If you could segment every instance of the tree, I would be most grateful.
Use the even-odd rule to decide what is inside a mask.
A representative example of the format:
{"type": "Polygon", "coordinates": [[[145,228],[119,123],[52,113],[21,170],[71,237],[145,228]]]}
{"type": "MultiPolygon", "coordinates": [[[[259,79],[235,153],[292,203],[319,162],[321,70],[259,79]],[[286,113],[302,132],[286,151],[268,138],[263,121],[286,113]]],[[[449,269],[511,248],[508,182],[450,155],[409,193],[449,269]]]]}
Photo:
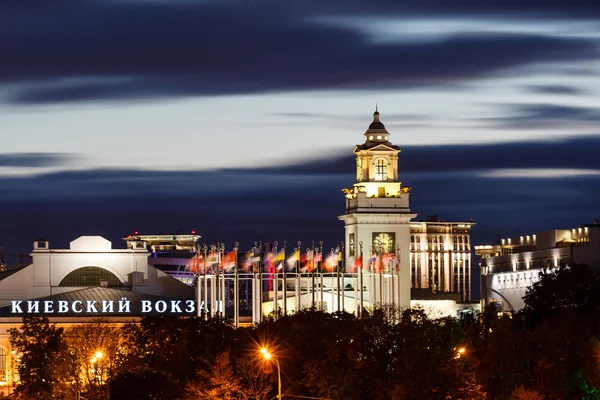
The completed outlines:
{"type": "Polygon", "coordinates": [[[557,315],[563,310],[569,309],[574,310],[581,316],[595,321],[596,333],[600,327],[600,274],[594,271],[587,265],[582,264],[567,266],[561,264],[558,268],[548,271],[543,271],[538,281],[528,288],[524,298],[525,306],[522,313],[533,325],[541,323],[543,319],[557,315]]]}
{"type": "Polygon", "coordinates": [[[511,397],[511,400],[544,400],[546,397],[542,395],[538,392],[534,390],[524,389],[526,388],[522,385],[521,385],[514,391],[511,397]]]}
{"type": "Polygon", "coordinates": [[[123,371],[109,380],[108,385],[111,400],[177,400],[182,398],[177,382],[173,381],[167,373],[153,370],[143,366],[123,371]]]}
{"type": "Polygon", "coordinates": [[[64,350],[63,329],[49,323],[49,319],[42,317],[24,317],[21,329],[13,328],[9,330],[11,346],[18,352],[22,353],[21,361],[18,365],[18,372],[20,376],[21,383],[17,388],[17,392],[22,393],[27,397],[41,400],[58,397],[53,394],[53,389],[60,381],[59,377],[54,373],[53,366],[57,354],[64,350]]]}
{"type": "Polygon", "coordinates": [[[200,371],[199,378],[189,383],[186,391],[190,400],[200,400],[204,399],[211,400],[227,400],[242,399],[244,396],[244,391],[242,385],[242,380],[236,375],[230,362],[228,353],[221,353],[216,359],[211,370],[207,371],[200,371]]]}
{"type": "Polygon", "coordinates": [[[117,365],[122,355],[121,350],[121,336],[119,328],[115,325],[109,323],[104,319],[95,319],[90,322],[76,325],[66,330],[63,336],[68,350],[68,355],[73,363],[72,380],[80,391],[86,393],[86,397],[107,398],[106,382],[115,373],[117,365]]]}
{"type": "Polygon", "coordinates": [[[271,377],[274,375],[267,374],[264,368],[264,361],[258,361],[253,357],[246,356],[241,358],[239,358],[237,363],[239,374],[243,381],[245,397],[249,400],[266,400],[273,387],[272,385],[274,378],[271,377]]]}

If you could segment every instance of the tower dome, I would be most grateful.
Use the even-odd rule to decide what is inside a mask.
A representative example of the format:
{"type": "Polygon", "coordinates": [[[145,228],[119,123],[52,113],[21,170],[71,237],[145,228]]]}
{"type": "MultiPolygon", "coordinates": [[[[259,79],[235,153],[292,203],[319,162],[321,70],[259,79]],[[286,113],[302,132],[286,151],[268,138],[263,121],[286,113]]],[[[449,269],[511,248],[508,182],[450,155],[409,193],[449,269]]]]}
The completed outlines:
{"type": "Polygon", "coordinates": [[[366,141],[367,146],[369,147],[384,143],[389,143],[389,133],[385,127],[385,126],[380,120],[380,113],[376,110],[373,115],[373,120],[365,133],[366,141]]]}

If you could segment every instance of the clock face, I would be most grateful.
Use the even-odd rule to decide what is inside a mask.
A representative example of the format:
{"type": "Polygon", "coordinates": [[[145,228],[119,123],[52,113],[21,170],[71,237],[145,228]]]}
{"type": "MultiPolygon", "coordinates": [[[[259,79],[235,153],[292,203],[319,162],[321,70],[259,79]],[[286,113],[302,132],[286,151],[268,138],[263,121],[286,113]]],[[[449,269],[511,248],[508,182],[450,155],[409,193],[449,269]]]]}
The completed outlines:
{"type": "Polygon", "coordinates": [[[391,254],[394,252],[395,242],[395,233],[391,232],[374,232],[373,235],[373,251],[377,254],[391,254]]]}

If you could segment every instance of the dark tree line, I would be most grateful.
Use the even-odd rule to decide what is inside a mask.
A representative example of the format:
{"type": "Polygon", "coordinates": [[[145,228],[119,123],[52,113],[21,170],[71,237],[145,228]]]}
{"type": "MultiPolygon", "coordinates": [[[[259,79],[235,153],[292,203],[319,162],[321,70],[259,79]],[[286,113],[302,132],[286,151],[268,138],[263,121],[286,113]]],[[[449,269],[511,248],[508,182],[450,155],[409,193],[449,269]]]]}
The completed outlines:
{"type": "MultiPolygon", "coordinates": [[[[70,334],[39,318],[25,319],[22,329],[11,332],[13,346],[23,353],[19,370],[22,382],[14,398],[72,398],[73,389],[81,390],[86,399],[270,399],[277,395],[277,368],[273,360],[265,361],[258,350],[265,345],[280,362],[284,395],[331,399],[474,399],[550,400],[555,399],[600,399],[600,276],[584,265],[570,268],[561,267],[545,275],[527,291],[524,311],[510,315],[490,307],[477,317],[431,319],[419,308],[398,313],[393,310],[375,310],[360,320],[349,314],[331,314],[310,310],[264,322],[252,328],[233,329],[226,321],[215,319],[150,317],[137,324],[128,324],[109,335],[117,338],[112,347],[105,380],[91,382],[78,378],[87,372],[72,361],[74,354],[89,352],[88,348],[75,345],[72,338],[82,336],[70,334]]],[[[89,333],[98,345],[101,335],[89,333]]]]}

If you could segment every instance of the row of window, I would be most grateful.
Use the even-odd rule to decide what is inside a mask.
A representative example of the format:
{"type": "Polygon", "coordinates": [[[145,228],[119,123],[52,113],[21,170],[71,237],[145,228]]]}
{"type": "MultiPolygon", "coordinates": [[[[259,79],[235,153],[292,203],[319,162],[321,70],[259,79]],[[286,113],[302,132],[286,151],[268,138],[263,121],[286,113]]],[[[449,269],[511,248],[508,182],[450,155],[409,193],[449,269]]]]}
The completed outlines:
{"type": "MultiPolygon", "coordinates": [[[[431,244],[434,243],[446,243],[445,236],[443,235],[427,235],[426,238],[427,243],[431,244]]],[[[470,243],[470,239],[469,235],[453,235],[452,238],[455,244],[459,243],[460,244],[466,244],[470,243]]],[[[411,243],[421,243],[422,235],[410,235],[410,239],[411,243]]]]}
{"type": "Polygon", "coordinates": [[[538,280],[538,273],[524,273],[501,275],[497,275],[498,284],[498,288],[503,289],[510,289],[523,288],[527,287],[531,285],[538,280]]]}

